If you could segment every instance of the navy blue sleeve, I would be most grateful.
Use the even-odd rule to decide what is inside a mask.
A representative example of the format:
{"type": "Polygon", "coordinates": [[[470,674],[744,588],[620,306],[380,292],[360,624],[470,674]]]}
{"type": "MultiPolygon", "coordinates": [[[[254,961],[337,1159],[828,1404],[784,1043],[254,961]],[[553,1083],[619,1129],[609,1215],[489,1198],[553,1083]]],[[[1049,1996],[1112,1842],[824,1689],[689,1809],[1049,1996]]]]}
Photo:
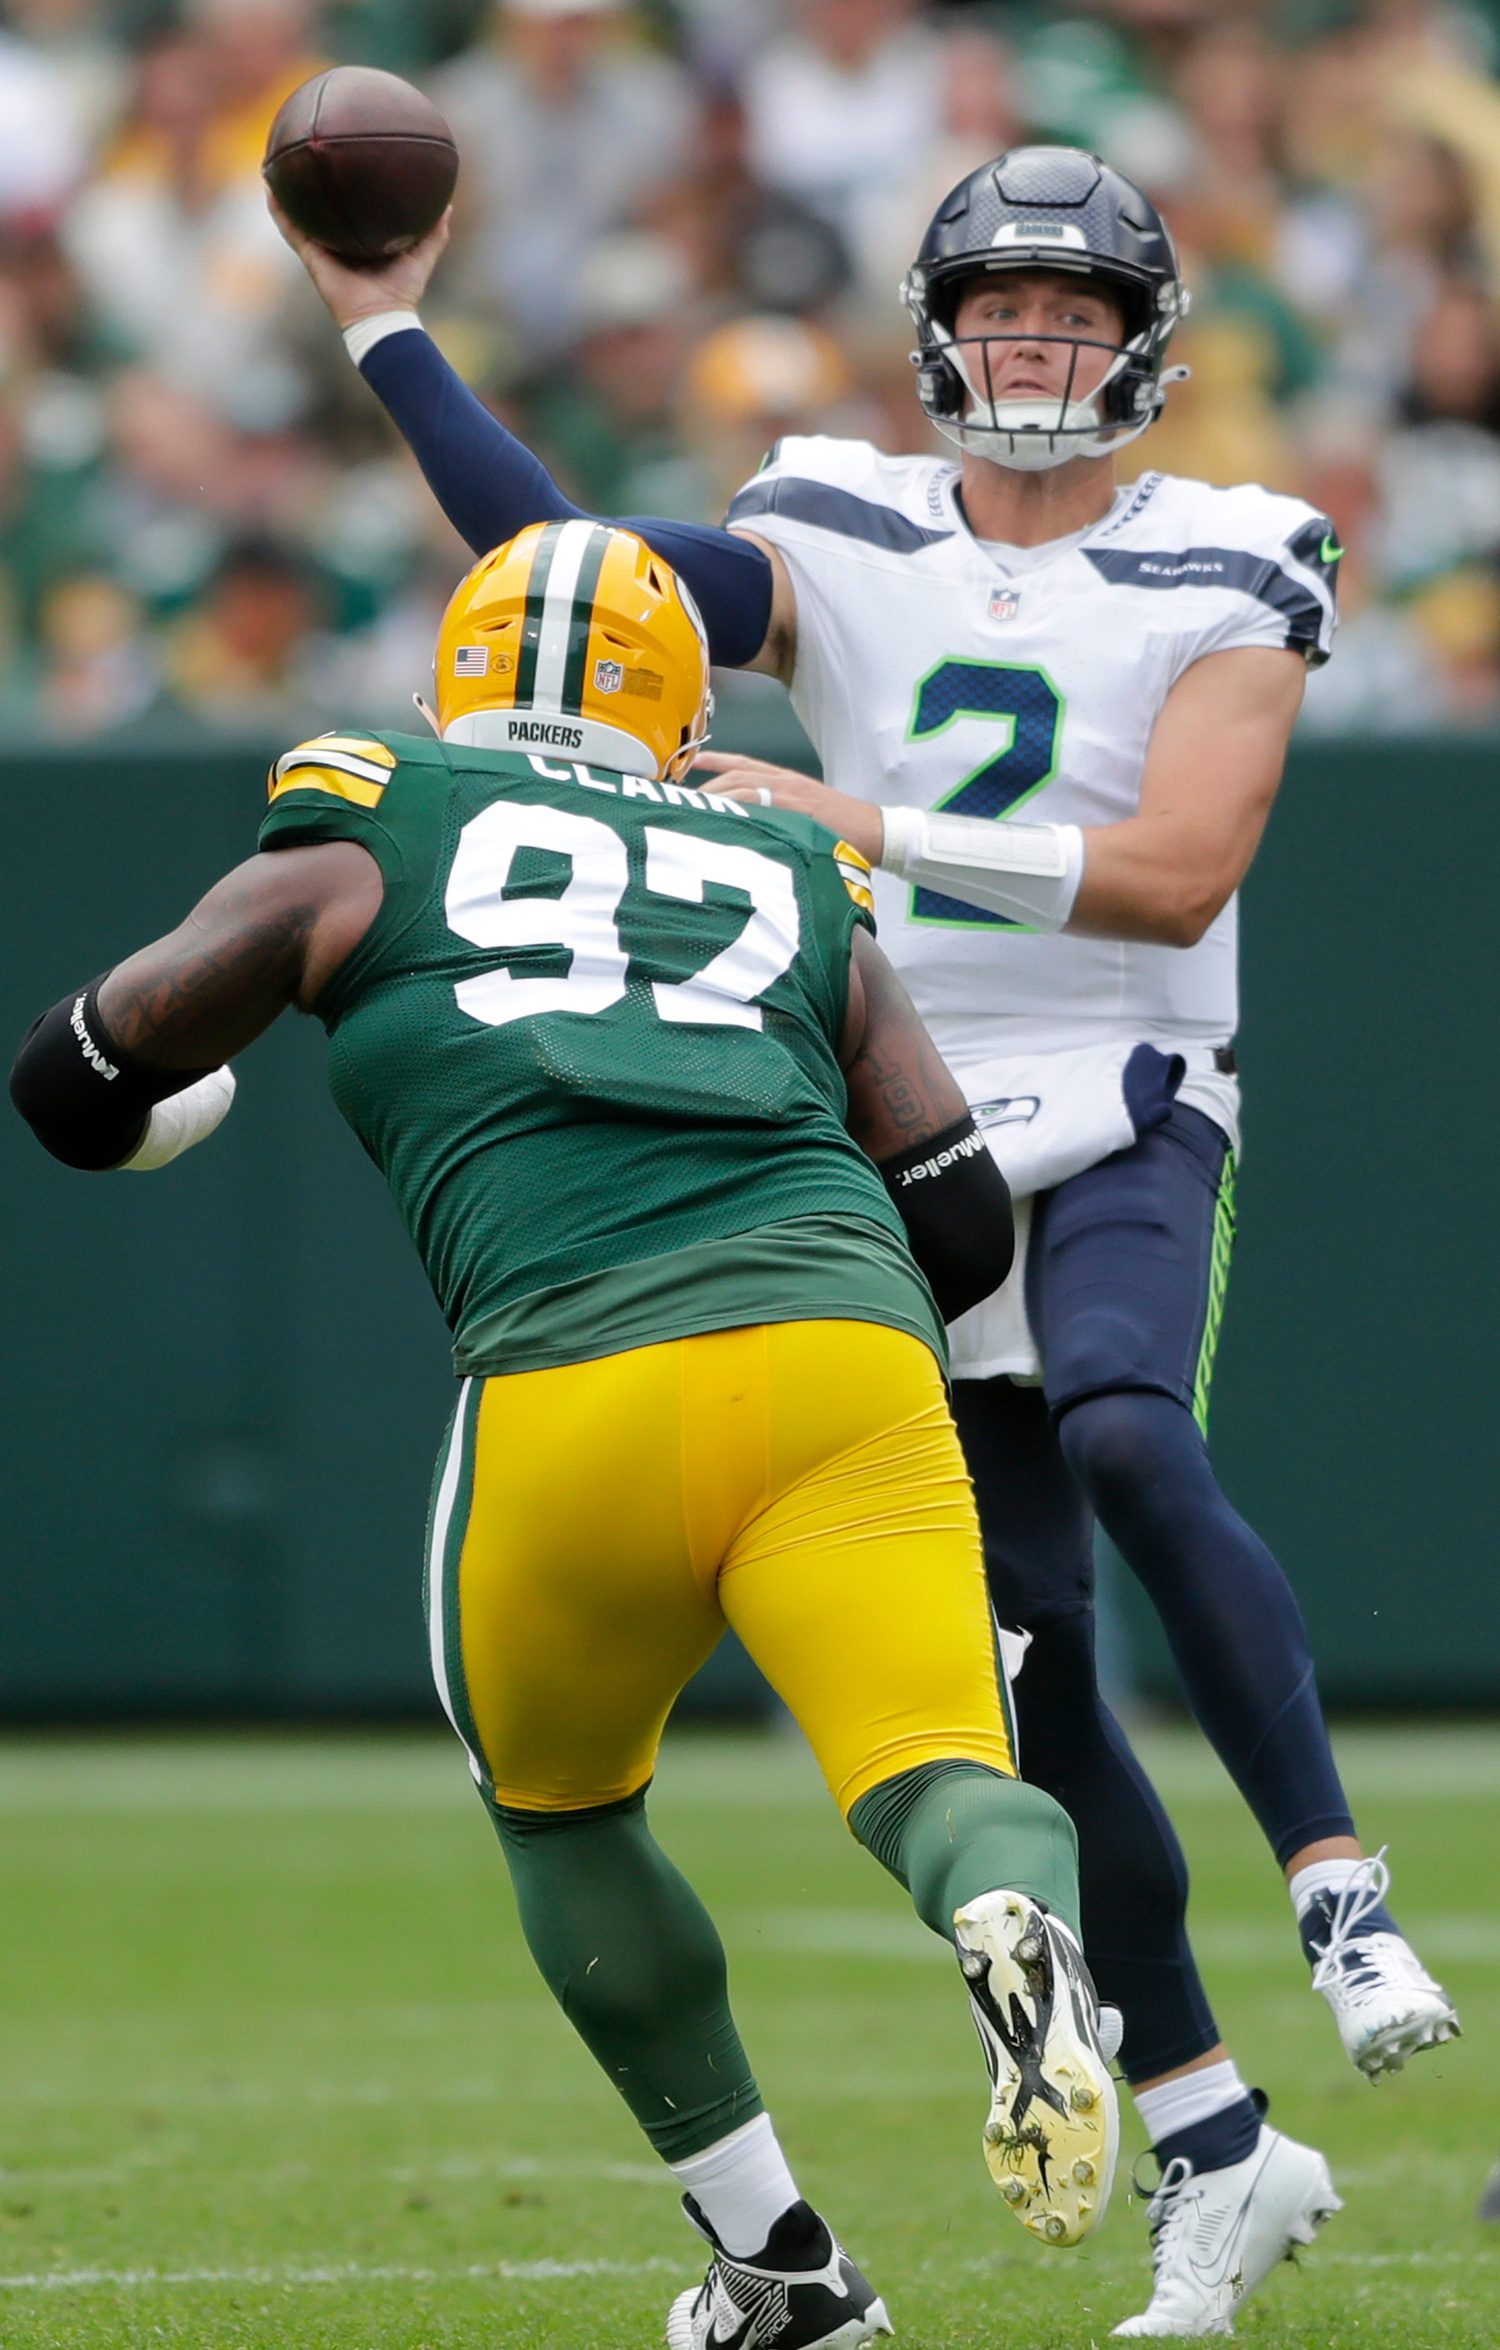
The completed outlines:
{"type": "MultiPolygon", "coordinates": [[[[477,556],[535,522],[578,518],[583,511],[566,498],[543,465],[462,382],[425,331],[392,332],[373,345],[360,370],[409,444],[441,508],[477,556]]],[[[703,616],[713,662],[728,667],[746,666],[762,648],[770,621],[774,575],[764,550],[720,528],[648,517],[619,518],[670,563],[693,593],[703,616]]]]}

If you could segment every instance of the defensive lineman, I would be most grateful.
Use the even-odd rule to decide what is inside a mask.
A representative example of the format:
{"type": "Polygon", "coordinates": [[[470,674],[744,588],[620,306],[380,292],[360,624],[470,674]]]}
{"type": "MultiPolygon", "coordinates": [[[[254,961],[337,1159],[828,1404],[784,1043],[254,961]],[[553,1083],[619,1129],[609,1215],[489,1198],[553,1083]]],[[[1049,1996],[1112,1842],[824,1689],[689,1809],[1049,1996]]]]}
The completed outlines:
{"type": "Polygon", "coordinates": [[[797,2192],[734,2028],[713,1924],[648,1832],[644,1801],[666,1712],[730,1621],[801,1722],[849,1825],[957,1950],[992,2084],[985,2157],[1008,2206],[1043,2243],[1075,2243],[1103,2214],[1115,2161],[1115,2104],[1094,1994],[1078,1948],[1075,1840],[1059,1806],[1015,1776],[985,1598],[978,1524],[942,1381],[942,1319],[1004,1278],[1011,1252],[1007,1191],[949,1077],[871,938],[867,866],[806,817],[756,813],[681,786],[711,708],[704,631],[667,565],[629,534],[582,522],[538,526],[476,567],[448,607],[435,661],[437,740],[335,733],[294,748],[275,764],[258,855],[215,887],[180,928],[44,1013],[17,1057],[12,1097],[52,1152],[79,1168],[157,1167],[213,1130],[233,1091],[224,1060],[295,1003],[326,1024],[335,1101],[389,1182],[450,1326],[462,1387],[435,1481],[427,1570],[434,1676],[504,1849],[527,1938],[547,1982],[676,2177],[712,2256],[705,2285],[672,2305],[671,2350],[735,2342],[850,2350],[891,2330],[883,2304],[797,2192]]]}
{"type": "MultiPolygon", "coordinates": [[[[1188,2334],[1227,2324],[1231,2303],[1336,2204],[1322,2158],[1267,2129],[1220,2041],[1185,1940],[1185,1870],[1170,1824],[1093,1685],[1091,1505],[1160,1608],[1195,1711],[1261,1822],[1290,1884],[1303,1942],[1351,2057],[1373,2078],[1455,2031],[1457,2019],[1384,1910],[1384,1863],[1363,1858],[1328,1744],[1299,1613],[1279,1566],[1219,1492],[1202,1434],[1234,1218],[1236,894],[1269,813],[1308,662],[1327,657],[1338,551],[1326,521],[1295,500],[1148,475],[1117,490],[1113,459],[1160,411],[1167,343],[1187,304],[1168,230],[1141,191],[1082,152],[1032,147],[974,172],[941,205],[908,280],[922,405],[963,458],[890,460],[860,442],[786,441],[730,508],[734,537],[649,521],[638,525],[694,582],[716,658],[780,674],[822,756],[827,787],[744,761],[707,759],[731,794],[819,812],[872,858],[884,937],[1029,1207],[1026,1278],[956,1332],[958,1416],[978,1488],[996,1604],[1032,1637],[1018,1696],[1028,1771],[1068,1803],[1080,1828],[1090,1949],[1126,2016],[1125,2066],[1163,2168],[1153,2215],[1157,2289],[1128,2332],[1188,2334]]],[[[524,517],[572,512],[544,472],[448,372],[414,318],[441,236],[374,279],[352,276],[294,237],[366,376],[409,438],[446,510],[473,544],[524,517]]]]}

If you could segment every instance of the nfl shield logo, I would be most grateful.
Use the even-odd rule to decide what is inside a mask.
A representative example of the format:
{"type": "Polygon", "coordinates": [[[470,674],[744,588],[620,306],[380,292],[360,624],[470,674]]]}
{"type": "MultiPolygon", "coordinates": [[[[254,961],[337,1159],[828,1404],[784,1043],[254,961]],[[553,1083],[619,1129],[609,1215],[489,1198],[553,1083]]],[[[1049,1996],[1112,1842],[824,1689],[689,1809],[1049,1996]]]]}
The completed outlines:
{"type": "Polygon", "coordinates": [[[1015,618],[1019,608],[1020,592],[1011,586],[994,591],[990,596],[988,608],[990,618],[999,622],[1007,622],[1015,618]]]}
{"type": "Polygon", "coordinates": [[[617,661],[602,659],[596,662],[594,672],[594,683],[596,690],[603,694],[616,693],[621,689],[624,673],[622,664],[617,661]]]}

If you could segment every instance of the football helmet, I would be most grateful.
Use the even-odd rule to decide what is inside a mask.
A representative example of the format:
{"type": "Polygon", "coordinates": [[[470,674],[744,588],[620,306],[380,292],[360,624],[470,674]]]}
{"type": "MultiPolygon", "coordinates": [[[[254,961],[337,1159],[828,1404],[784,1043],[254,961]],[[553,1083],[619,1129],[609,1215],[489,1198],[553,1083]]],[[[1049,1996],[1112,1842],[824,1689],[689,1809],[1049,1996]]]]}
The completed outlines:
{"type": "Polygon", "coordinates": [[[533,524],[480,560],[455,590],[440,624],[434,666],[436,729],[442,739],[486,748],[565,752],[616,770],[671,779],[682,774],[705,739],[713,705],[706,634],[694,600],[671,567],[634,533],[584,519],[533,524]]]}
{"type": "Polygon", "coordinates": [[[1044,470],[1079,456],[1104,457],[1139,436],[1160,412],[1167,383],[1185,377],[1186,369],[1162,370],[1166,346],[1190,304],[1171,235],[1155,205],[1129,181],[1092,154],[1065,146],[1014,147],[960,182],[938,208],[900,290],[916,324],[919,398],[938,430],[962,448],[1017,470],[1044,470]],[[1078,272],[1108,292],[1124,312],[1124,341],[1105,345],[1062,336],[1024,339],[1072,343],[1073,355],[1061,396],[1007,400],[995,394],[989,349],[1005,335],[956,338],[953,329],[961,287],[976,276],[1010,270],[1078,272]],[[1082,398],[1072,396],[1079,351],[1104,348],[1112,355],[1101,383],[1082,398]]]}

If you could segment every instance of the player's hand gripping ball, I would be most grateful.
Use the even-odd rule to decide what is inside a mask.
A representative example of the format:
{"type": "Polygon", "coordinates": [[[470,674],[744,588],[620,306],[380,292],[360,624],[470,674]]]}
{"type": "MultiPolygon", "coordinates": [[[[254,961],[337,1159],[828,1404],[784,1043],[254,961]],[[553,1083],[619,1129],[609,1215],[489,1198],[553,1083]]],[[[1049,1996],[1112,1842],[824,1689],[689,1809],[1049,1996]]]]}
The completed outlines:
{"type": "Polygon", "coordinates": [[[425,95],[398,76],[372,68],[345,66],[329,69],[300,86],[284,103],[271,125],[261,171],[270,191],[294,225],[349,265],[374,267],[411,248],[435,227],[452,197],[458,170],[457,147],[445,120],[425,95]]]}

